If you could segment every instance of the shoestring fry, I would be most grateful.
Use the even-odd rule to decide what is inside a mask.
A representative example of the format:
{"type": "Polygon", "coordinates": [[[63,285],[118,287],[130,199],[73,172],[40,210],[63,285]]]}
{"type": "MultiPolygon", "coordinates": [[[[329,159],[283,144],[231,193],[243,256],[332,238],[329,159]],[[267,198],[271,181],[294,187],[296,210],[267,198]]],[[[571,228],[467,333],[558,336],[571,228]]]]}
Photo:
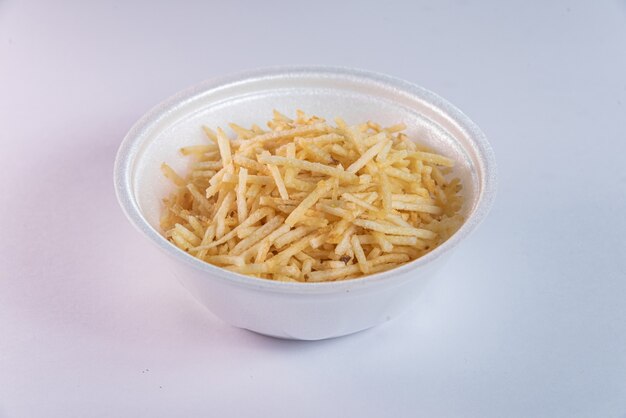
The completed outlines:
{"type": "Polygon", "coordinates": [[[229,124],[232,136],[221,128],[202,127],[207,142],[181,148],[180,153],[190,160],[186,175],[176,173],[166,162],[161,165],[162,172],[173,184],[175,191],[165,198],[161,226],[166,238],[182,250],[201,260],[234,272],[271,280],[306,283],[353,279],[391,269],[416,259],[431,251],[451,236],[464,221],[460,213],[463,204],[461,180],[452,176],[453,160],[413,141],[404,132],[407,128],[402,122],[386,128],[373,121],[350,126],[339,117],[332,123],[317,116],[309,116],[299,109],[293,119],[275,110],[266,130],[256,125],[246,128],[234,123],[229,124]]]}

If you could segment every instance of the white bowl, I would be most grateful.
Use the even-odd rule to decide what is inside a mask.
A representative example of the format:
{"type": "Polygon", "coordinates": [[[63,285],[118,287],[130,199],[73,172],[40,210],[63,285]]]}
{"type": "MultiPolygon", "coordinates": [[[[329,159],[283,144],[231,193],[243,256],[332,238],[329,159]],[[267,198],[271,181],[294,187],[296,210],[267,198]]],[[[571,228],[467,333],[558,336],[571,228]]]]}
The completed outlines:
{"type": "Polygon", "coordinates": [[[342,336],[371,327],[396,316],[414,302],[426,283],[451,252],[485,217],[494,199],[496,184],[496,170],[492,151],[482,132],[467,116],[439,96],[413,84],[386,76],[357,70],[338,68],[298,68],[259,70],[206,82],[179,94],[157,106],[134,125],[120,147],[115,164],[115,187],[119,202],[131,223],[168,255],[173,264],[172,272],[191,293],[213,313],[232,325],[275,337],[292,339],[313,340],[342,336]],[[339,115],[349,123],[358,123],[370,119],[385,125],[403,121],[409,126],[406,133],[457,161],[456,175],[460,177],[464,188],[466,222],[451,238],[427,255],[398,268],[359,279],[324,283],[284,283],[240,275],[198,260],[169,243],[159,231],[159,218],[162,210],[161,199],[171,191],[172,186],[160,173],[159,166],[164,161],[184,172],[185,162],[178,152],[180,146],[204,142],[201,124],[215,127],[233,121],[244,126],[269,120],[273,108],[290,115],[298,109],[330,119],[339,115]]]}

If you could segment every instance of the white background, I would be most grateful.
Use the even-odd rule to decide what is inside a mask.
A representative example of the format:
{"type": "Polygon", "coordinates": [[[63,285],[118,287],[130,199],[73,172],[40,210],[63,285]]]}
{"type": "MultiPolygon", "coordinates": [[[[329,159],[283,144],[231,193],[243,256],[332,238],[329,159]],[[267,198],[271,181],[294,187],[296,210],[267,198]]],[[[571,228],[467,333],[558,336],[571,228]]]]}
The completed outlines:
{"type": "Polygon", "coordinates": [[[259,2],[245,5],[234,2],[24,2],[0,0],[0,417],[384,417],[626,417],[626,5],[625,1],[547,2],[446,1],[442,2],[259,2]],[[130,226],[117,205],[111,181],[115,151],[131,124],[158,101],[205,79],[245,69],[282,64],[322,64],[358,67],[397,76],[429,88],[455,103],[482,127],[493,145],[499,167],[499,194],[489,218],[463,246],[408,314],[380,327],[345,338],[313,343],[274,340],[227,326],[195,302],[167,272],[162,255],[130,226]]]}

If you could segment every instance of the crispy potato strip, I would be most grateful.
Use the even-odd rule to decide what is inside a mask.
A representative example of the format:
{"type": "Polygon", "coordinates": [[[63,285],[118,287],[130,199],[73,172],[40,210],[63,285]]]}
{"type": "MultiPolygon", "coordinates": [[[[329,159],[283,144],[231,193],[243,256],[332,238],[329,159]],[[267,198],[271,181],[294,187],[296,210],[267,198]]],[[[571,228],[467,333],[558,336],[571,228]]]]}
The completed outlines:
{"type": "Polygon", "coordinates": [[[202,143],[182,147],[181,155],[190,161],[183,175],[164,162],[161,166],[162,173],[173,185],[171,194],[165,198],[161,226],[165,237],[182,250],[201,260],[234,272],[270,280],[299,283],[347,280],[392,269],[424,255],[449,238],[461,226],[463,203],[461,181],[453,176],[454,161],[409,139],[403,123],[385,127],[372,121],[351,126],[341,118],[334,118],[336,126],[298,110],[294,119],[275,110],[266,130],[255,124],[224,123],[232,132],[201,126],[200,133],[205,136],[202,143]]]}

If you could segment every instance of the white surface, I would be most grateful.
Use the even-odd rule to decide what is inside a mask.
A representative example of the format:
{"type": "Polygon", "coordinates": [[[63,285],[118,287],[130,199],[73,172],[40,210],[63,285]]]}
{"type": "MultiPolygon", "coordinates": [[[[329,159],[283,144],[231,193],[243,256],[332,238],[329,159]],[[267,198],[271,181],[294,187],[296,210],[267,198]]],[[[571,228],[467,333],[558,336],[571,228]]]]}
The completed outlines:
{"type": "Polygon", "coordinates": [[[624,166],[626,122],[626,7],[623,1],[535,4],[459,1],[417,5],[385,3],[386,8],[349,5],[338,2],[273,5],[191,4],[185,5],[27,2],[0,1],[0,197],[0,417],[142,416],[249,416],[626,417],[626,170],[624,166]],[[111,178],[114,153],[127,129],[143,112],[164,97],[204,79],[242,69],[279,64],[343,64],[388,73],[426,86],[459,106],[486,131],[499,164],[499,195],[491,215],[444,269],[444,277],[430,285],[413,309],[398,320],[350,337],[317,343],[297,343],[269,339],[225,325],[198,306],[167,272],[164,259],[128,224],[115,202],[111,178]],[[311,17],[293,19],[307,11],[311,17]]]}

